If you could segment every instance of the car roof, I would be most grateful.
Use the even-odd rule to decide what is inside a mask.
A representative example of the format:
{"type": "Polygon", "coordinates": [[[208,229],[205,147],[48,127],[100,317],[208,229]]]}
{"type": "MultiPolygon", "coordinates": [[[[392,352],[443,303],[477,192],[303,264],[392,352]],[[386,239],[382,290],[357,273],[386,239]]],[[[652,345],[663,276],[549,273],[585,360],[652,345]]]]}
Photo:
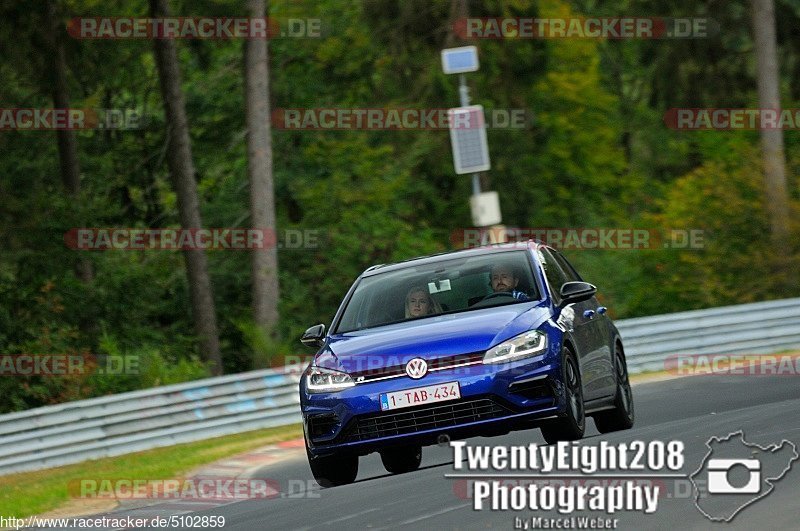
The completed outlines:
{"type": "Polygon", "coordinates": [[[528,240],[519,242],[494,244],[483,246],[443,252],[426,256],[418,257],[394,263],[374,265],[365,270],[362,276],[366,277],[381,273],[402,269],[413,263],[413,265],[424,265],[456,258],[494,254],[501,252],[509,252],[523,250],[533,250],[546,246],[535,240],[528,240]]]}

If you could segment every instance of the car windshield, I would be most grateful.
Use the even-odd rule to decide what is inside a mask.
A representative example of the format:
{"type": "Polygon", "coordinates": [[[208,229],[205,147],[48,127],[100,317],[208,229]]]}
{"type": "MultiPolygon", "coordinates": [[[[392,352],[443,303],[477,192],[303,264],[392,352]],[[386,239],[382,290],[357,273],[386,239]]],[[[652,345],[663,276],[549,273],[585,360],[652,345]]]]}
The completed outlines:
{"type": "Polygon", "coordinates": [[[366,277],[361,280],[345,308],[335,333],[346,333],[416,319],[422,319],[444,314],[450,314],[509,304],[516,304],[540,299],[527,251],[507,251],[490,254],[445,260],[419,265],[410,262],[408,267],[366,277]]]}

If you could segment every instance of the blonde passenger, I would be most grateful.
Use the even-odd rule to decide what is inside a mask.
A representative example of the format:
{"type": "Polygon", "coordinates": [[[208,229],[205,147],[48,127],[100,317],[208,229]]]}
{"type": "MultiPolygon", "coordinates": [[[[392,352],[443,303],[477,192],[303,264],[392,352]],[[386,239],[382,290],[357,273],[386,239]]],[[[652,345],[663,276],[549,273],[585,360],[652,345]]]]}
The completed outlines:
{"type": "Polygon", "coordinates": [[[405,318],[421,317],[426,315],[430,315],[442,313],[441,305],[432,298],[428,291],[424,287],[418,286],[412,288],[407,294],[405,301],[405,318]]]}

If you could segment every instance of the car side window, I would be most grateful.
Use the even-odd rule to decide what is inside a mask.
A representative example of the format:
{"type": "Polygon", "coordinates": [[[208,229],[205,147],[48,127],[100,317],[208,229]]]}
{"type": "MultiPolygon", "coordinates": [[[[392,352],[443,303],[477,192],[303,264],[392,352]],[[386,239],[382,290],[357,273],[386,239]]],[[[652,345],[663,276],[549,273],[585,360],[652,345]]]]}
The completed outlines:
{"type": "Polygon", "coordinates": [[[574,268],[559,251],[553,250],[552,254],[553,254],[560,267],[565,274],[568,281],[584,281],[574,268]]]}
{"type": "Polygon", "coordinates": [[[560,290],[561,286],[567,281],[567,277],[558,264],[552,253],[547,248],[542,248],[539,252],[546,279],[554,300],[557,304],[561,302],[560,290]]]}

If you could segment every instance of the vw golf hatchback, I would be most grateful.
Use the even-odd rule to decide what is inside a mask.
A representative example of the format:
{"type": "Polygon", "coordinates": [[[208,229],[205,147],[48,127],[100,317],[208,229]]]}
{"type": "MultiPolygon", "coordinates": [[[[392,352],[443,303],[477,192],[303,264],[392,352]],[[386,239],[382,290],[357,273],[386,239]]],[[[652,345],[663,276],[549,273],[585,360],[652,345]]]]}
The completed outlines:
{"type": "Polygon", "coordinates": [[[539,427],[547,442],[581,439],[590,415],[601,433],[630,428],[634,422],[634,408],[623,345],[617,330],[595,298],[596,287],[585,281],[558,251],[534,241],[458,251],[367,269],[349,289],[327,332],[322,324],[307,329],[301,342],[319,348],[300,382],[300,398],[308,460],[315,479],[324,487],[350,483],[356,479],[359,456],[378,451],[386,470],[392,473],[410,472],[420,466],[422,447],[455,438],[502,435],[512,430],[539,427]]]}

